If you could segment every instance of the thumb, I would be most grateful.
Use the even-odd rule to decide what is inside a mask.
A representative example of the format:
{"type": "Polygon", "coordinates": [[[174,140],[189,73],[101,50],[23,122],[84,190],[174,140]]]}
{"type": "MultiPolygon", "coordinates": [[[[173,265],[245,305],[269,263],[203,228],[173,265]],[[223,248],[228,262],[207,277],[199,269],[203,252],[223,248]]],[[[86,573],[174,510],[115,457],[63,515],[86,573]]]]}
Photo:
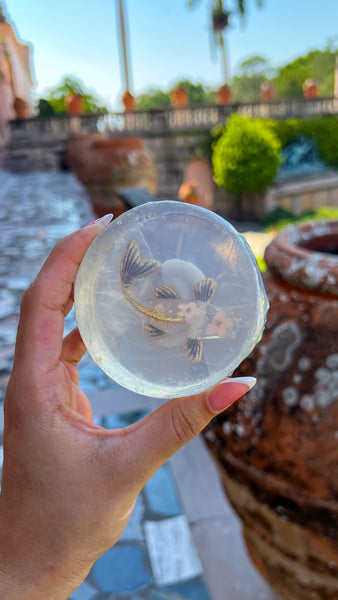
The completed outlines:
{"type": "Polygon", "coordinates": [[[216,386],[198,395],[171,400],[138,423],[133,433],[133,448],[138,457],[133,457],[137,465],[137,470],[144,483],[152,476],[154,472],[178,450],[202,431],[215,416],[230,406],[252,388],[256,382],[255,377],[240,377],[242,378],[227,379],[221,382],[216,386]]]}

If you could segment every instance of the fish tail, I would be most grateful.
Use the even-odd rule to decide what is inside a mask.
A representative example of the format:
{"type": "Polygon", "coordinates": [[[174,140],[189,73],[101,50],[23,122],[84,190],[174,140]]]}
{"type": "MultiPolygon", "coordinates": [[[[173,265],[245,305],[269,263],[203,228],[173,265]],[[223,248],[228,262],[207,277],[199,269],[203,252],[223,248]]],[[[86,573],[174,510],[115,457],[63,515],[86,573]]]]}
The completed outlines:
{"type": "Polygon", "coordinates": [[[142,259],[140,253],[139,247],[136,241],[132,240],[128,242],[128,243],[123,253],[121,261],[120,272],[121,281],[124,286],[129,287],[133,279],[146,276],[160,269],[162,266],[161,262],[151,259],[142,259]]]}

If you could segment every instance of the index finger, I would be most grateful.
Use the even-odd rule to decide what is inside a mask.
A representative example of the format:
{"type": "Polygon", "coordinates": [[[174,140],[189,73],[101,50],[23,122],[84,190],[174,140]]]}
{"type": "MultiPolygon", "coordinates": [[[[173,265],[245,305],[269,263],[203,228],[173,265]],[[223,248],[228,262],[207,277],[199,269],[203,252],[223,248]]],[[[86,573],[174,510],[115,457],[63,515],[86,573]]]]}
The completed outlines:
{"type": "Polygon", "coordinates": [[[101,219],[70,235],[58,242],[48,257],[36,278],[23,296],[21,308],[15,355],[15,360],[22,359],[33,361],[45,372],[49,371],[57,365],[61,354],[65,311],[69,301],[74,280],[81,261],[87,249],[95,238],[113,218],[110,213],[101,219]]]}

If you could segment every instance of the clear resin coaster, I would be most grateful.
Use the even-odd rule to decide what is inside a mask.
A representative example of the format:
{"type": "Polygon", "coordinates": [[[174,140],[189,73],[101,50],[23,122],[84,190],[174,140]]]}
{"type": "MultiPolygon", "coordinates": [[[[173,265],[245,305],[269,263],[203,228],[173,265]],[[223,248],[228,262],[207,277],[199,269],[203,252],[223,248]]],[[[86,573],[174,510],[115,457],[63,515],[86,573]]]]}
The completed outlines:
{"type": "Polygon", "coordinates": [[[94,240],[81,263],[75,283],[75,313],[81,335],[91,356],[107,375],[123,386],[137,393],[165,399],[199,393],[230,375],[260,339],[264,326],[268,304],[256,261],[244,238],[226,221],[208,210],[174,201],[158,201],[143,205],[123,214],[114,221],[94,240]]]}

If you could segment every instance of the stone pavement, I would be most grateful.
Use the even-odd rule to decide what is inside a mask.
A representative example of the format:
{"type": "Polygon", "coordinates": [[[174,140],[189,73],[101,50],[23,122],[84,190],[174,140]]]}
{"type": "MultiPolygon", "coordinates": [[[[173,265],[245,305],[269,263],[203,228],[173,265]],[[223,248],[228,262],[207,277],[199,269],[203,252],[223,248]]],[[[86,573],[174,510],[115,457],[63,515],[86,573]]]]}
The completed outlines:
{"type": "MultiPolygon", "coordinates": [[[[187,445],[156,473],[142,491],[128,525],[119,542],[97,561],[83,585],[71,595],[71,600],[274,600],[274,595],[257,573],[248,558],[241,538],[239,523],[225,497],[217,470],[201,435],[187,445]]],[[[52,247],[58,239],[92,220],[92,214],[81,187],[69,173],[33,173],[14,175],[0,171],[0,402],[3,397],[12,362],[21,295],[35,275],[52,247]]],[[[117,386],[86,356],[80,364],[80,385],[91,399],[96,422],[108,428],[120,427],[133,422],[158,406],[157,400],[134,394],[117,386]]],[[[65,322],[65,334],[75,326],[74,314],[70,313],[65,322]]],[[[3,413],[0,409],[0,460],[2,465],[2,447],[3,413]]]]}

